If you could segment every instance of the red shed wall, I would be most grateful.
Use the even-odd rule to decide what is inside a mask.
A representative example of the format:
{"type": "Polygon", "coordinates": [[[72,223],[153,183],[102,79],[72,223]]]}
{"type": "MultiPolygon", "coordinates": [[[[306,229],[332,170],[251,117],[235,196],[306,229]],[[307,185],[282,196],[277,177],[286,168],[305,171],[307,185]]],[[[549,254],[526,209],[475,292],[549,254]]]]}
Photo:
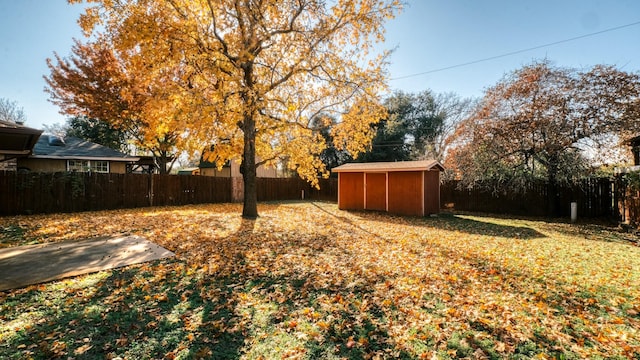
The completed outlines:
{"type": "Polygon", "coordinates": [[[440,171],[436,170],[432,170],[430,171],[425,171],[425,188],[424,195],[425,215],[430,214],[435,214],[439,213],[440,207],[440,171]]]}
{"type": "Polygon", "coordinates": [[[364,209],[364,173],[339,173],[339,203],[338,205],[339,209],[348,210],[360,210],[364,209]]]}
{"type": "Polygon", "coordinates": [[[386,173],[366,173],[366,209],[371,210],[386,211],[386,173]]]}
{"type": "Polygon", "coordinates": [[[423,216],[422,205],[423,198],[422,189],[422,171],[414,171],[412,172],[389,172],[388,176],[389,180],[388,188],[389,193],[388,195],[389,201],[388,212],[402,215],[423,216]]]}

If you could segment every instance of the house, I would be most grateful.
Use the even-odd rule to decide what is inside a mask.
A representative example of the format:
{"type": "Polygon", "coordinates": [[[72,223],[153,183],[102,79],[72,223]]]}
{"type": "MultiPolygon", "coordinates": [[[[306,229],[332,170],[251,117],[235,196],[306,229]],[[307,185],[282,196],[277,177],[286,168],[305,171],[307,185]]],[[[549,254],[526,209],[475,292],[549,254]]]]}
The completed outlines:
{"type": "Polygon", "coordinates": [[[139,158],[128,155],[107,147],[88,141],[73,137],[62,138],[54,135],[42,135],[35,144],[32,154],[28,157],[17,159],[18,170],[38,172],[87,172],[110,173],[125,173],[127,169],[127,164],[135,163],[139,158]]]}
{"type": "Polygon", "coordinates": [[[200,169],[196,167],[194,168],[184,168],[177,171],[177,174],[180,175],[200,175],[200,169]]]}
{"type": "MultiPolygon", "coordinates": [[[[216,145],[212,145],[207,149],[203,149],[198,166],[199,172],[192,171],[190,168],[178,170],[180,171],[184,170],[181,174],[188,174],[189,171],[193,175],[209,176],[213,177],[242,178],[242,175],[240,167],[241,163],[236,160],[227,160],[219,170],[215,160],[205,159],[205,154],[214,151],[216,145]]],[[[262,164],[257,167],[256,172],[256,176],[259,178],[268,178],[289,177],[288,172],[284,171],[277,166],[269,166],[262,164]]],[[[258,157],[256,157],[256,164],[262,160],[258,157]]]]}
{"type": "MultiPolygon", "coordinates": [[[[242,175],[240,171],[240,163],[234,159],[226,162],[220,170],[219,170],[214,162],[201,161],[198,167],[199,169],[199,175],[207,176],[240,178],[242,175]]],[[[263,165],[257,167],[257,177],[264,178],[271,178],[286,177],[279,173],[277,168],[263,165]]]]}
{"type": "Polygon", "coordinates": [[[17,166],[17,158],[29,156],[43,131],[27,127],[21,124],[0,120],[0,170],[16,170],[17,166]]]}
{"type": "Polygon", "coordinates": [[[345,210],[378,210],[400,215],[421,216],[438,213],[440,208],[440,172],[445,169],[437,160],[427,160],[425,161],[385,162],[365,163],[350,163],[336,167],[331,171],[338,173],[338,208],[345,210]]]}

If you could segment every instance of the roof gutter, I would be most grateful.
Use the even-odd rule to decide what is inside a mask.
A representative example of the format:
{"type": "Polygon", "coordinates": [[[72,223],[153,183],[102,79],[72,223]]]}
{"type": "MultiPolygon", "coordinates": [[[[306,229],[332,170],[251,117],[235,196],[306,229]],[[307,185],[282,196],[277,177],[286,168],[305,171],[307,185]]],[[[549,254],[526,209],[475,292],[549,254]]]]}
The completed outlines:
{"type": "Polygon", "coordinates": [[[69,156],[41,155],[33,155],[28,158],[35,159],[44,159],[67,160],[88,160],[107,161],[130,162],[135,162],[139,160],[139,157],[125,157],[127,158],[119,157],[101,157],[79,156],[69,156]]]}

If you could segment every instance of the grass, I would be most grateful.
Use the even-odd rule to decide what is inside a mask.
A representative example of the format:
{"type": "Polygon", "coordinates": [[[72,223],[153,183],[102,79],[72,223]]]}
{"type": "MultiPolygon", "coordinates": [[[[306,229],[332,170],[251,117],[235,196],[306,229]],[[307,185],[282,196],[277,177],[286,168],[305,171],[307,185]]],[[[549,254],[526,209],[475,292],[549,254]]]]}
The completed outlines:
{"type": "Polygon", "coordinates": [[[96,358],[245,359],[304,358],[310,359],[453,358],[521,359],[536,358],[592,359],[640,358],[640,250],[626,235],[605,227],[461,214],[427,218],[407,218],[374,213],[340,211],[330,203],[277,203],[260,205],[261,216],[255,221],[241,220],[239,204],[224,204],[0,218],[0,247],[125,233],[141,235],[177,253],[177,258],[92,274],[0,293],[0,359],[96,358]]]}

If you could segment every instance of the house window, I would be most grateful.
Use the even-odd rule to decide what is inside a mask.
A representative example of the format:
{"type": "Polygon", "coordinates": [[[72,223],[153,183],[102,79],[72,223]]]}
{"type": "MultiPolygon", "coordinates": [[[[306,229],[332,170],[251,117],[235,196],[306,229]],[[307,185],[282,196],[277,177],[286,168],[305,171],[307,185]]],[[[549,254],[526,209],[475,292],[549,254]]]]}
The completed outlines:
{"type": "Polygon", "coordinates": [[[67,160],[67,171],[74,172],[88,172],[109,173],[109,161],[101,161],[93,160],[95,161],[83,160],[67,160]]]}
{"type": "Polygon", "coordinates": [[[104,173],[108,173],[109,171],[109,162],[107,161],[90,161],[90,168],[92,172],[104,173]]]}
{"type": "Polygon", "coordinates": [[[77,160],[68,160],[67,163],[67,171],[72,172],[85,172],[89,171],[88,162],[89,161],[77,160]]]}

